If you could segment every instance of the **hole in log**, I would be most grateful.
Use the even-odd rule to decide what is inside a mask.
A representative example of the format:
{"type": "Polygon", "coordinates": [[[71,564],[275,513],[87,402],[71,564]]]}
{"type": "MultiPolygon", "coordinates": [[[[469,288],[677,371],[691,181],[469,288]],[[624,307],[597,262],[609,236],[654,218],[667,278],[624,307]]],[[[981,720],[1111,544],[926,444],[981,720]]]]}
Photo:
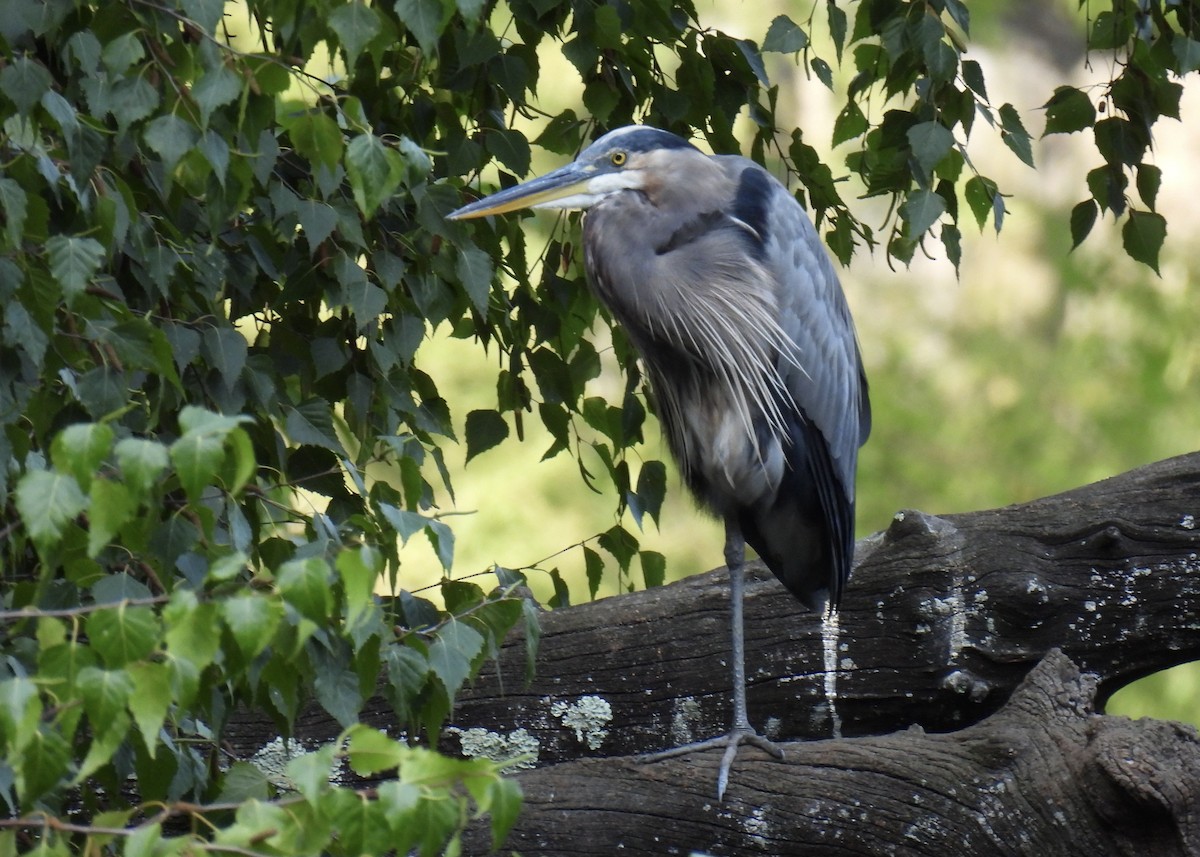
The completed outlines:
{"type": "Polygon", "coordinates": [[[1153,673],[1122,688],[1112,695],[1105,706],[1105,713],[1133,717],[1151,717],[1188,723],[1200,728],[1200,660],[1153,673]]]}

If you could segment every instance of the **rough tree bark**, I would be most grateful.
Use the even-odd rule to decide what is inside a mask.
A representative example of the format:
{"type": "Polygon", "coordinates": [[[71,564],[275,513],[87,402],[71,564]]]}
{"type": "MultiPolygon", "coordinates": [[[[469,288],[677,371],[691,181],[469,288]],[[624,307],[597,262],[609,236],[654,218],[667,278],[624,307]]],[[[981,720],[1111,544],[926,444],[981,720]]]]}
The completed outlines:
{"type": "MultiPolygon", "coordinates": [[[[1200,742],[1190,727],[1097,716],[1109,694],[1136,676],[1200,657],[1200,452],[1162,462],[1064,494],[1002,509],[943,517],[902,511],[887,530],[858,543],[854,573],[835,627],[806,612],[764,570],[750,576],[745,607],[751,721],[778,740],[829,739],[788,745],[784,763],[747,748],[735,763],[725,804],[712,799],[719,752],[648,765],[631,762],[626,756],[723,732],[729,721],[727,594],[724,569],[652,590],[544,614],[536,679],[524,683],[525,642],[512,638],[493,667],[459,698],[447,749],[532,749],[542,767],[520,775],[528,800],[509,845],[523,854],[772,854],[1200,854],[1200,742]]],[[[305,722],[301,737],[329,738],[338,728],[317,710],[305,722]]],[[[383,702],[366,717],[386,728],[392,718],[383,702]]],[[[248,729],[242,750],[264,743],[248,729]]]]}

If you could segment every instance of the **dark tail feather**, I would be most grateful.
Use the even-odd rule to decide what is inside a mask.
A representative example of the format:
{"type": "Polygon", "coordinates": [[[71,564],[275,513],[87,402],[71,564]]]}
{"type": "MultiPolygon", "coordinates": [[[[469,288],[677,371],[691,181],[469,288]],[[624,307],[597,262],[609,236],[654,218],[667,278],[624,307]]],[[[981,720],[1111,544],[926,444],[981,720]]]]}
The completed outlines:
{"type": "Polygon", "coordinates": [[[828,605],[837,608],[849,575],[853,556],[855,507],[840,479],[824,438],[806,419],[798,419],[793,425],[791,446],[788,452],[788,469],[777,495],[771,502],[743,510],[739,519],[745,539],[782,583],[810,610],[823,611],[828,605]]]}

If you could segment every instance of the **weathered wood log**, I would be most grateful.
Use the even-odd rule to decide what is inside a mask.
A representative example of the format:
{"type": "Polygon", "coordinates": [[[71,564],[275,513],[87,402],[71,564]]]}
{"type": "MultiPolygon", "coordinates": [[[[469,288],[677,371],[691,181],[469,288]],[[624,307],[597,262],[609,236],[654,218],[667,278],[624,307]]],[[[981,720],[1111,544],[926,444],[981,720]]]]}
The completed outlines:
{"type": "MultiPolygon", "coordinates": [[[[713,799],[713,781],[720,750],[647,765],[628,759],[582,759],[519,774],[525,797],[523,811],[506,845],[524,855],[680,855],[698,851],[713,855],[886,855],[890,857],[1052,855],[1171,857],[1200,854],[1200,734],[1180,724],[1094,715],[1097,679],[1081,673],[1065,655],[1055,650],[1037,667],[1000,711],[979,724],[943,736],[911,730],[883,737],[801,742],[786,745],[783,762],[748,748],[734,766],[724,804],[713,799]]],[[[469,832],[465,853],[486,853],[488,831],[481,826],[469,832]]]]}
{"type": "MultiPolygon", "coordinates": [[[[995,510],[940,517],[909,511],[899,513],[889,530],[859,542],[856,566],[839,615],[836,636],[802,608],[765,569],[751,567],[746,604],[748,696],[752,723],[780,740],[883,734],[915,724],[936,733],[961,728],[996,712],[1036,662],[1056,647],[1097,678],[1101,706],[1112,692],[1140,675],[1200,657],[1200,453],[1174,458],[1056,496],[995,510]],[[832,682],[825,670],[827,653],[837,666],[832,682]]],[[[538,750],[540,761],[642,752],[722,733],[729,725],[727,576],[723,569],[659,588],[544,614],[536,679],[524,684],[524,640],[510,639],[499,660],[460,696],[454,723],[489,730],[498,741],[518,730],[518,744],[538,750]]]]}

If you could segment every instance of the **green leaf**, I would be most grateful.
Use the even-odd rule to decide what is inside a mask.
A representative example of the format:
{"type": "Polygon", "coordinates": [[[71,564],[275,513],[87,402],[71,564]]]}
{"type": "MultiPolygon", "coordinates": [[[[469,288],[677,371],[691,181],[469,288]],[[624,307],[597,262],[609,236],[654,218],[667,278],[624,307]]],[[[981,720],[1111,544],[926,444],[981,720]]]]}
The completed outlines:
{"type": "Polygon", "coordinates": [[[182,0],[183,7],[190,20],[200,27],[205,33],[211,36],[215,34],[217,27],[221,20],[225,10],[225,0],[182,0]]]}
{"type": "Polygon", "coordinates": [[[239,378],[245,365],[248,354],[248,345],[244,336],[237,330],[231,327],[217,326],[206,328],[202,335],[202,349],[205,357],[211,366],[217,370],[226,386],[232,388],[239,378]]]}
{"type": "MultiPolygon", "coordinates": [[[[400,853],[393,851],[394,841],[383,806],[366,794],[344,789],[332,793],[325,803],[331,815],[337,818],[337,828],[338,844],[345,854],[366,855],[400,853]]],[[[447,846],[444,853],[449,857],[461,857],[461,853],[456,855],[452,846],[447,846]]]]}
{"type": "Polygon", "coordinates": [[[994,181],[982,176],[975,176],[968,180],[964,188],[964,196],[976,219],[981,231],[989,216],[993,211],[995,199],[998,195],[998,189],[994,181]]]}
{"type": "Polygon", "coordinates": [[[832,69],[828,62],[818,57],[813,57],[810,61],[810,68],[820,82],[826,86],[829,90],[833,91],[832,69]]]}
{"type": "MultiPolygon", "coordinates": [[[[71,746],[63,736],[49,725],[35,731],[12,766],[15,773],[17,791],[23,805],[30,806],[58,785],[69,772],[69,766],[72,759],[71,746]]],[[[93,748],[99,743],[93,742],[93,748]]]]}
{"type": "Polygon", "coordinates": [[[288,118],[286,122],[292,146],[315,166],[322,166],[332,169],[341,161],[345,147],[342,134],[334,120],[324,113],[313,109],[306,109],[288,118]]]}
{"type": "Polygon", "coordinates": [[[356,204],[364,217],[371,218],[377,209],[394,194],[399,187],[404,174],[404,162],[399,153],[385,145],[381,139],[373,134],[363,133],[354,137],[346,148],[345,164],[356,204]]]}
{"type": "Polygon", "coordinates": [[[62,289],[65,298],[69,306],[89,286],[104,257],[104,248],[99,242],[91,238],[71,237],[56,234],[47,240],[46,247],[51,273],[62,289]]]}
{"type": "Polygon", "coordinates": [[[191,503],[199,503],[206,489],[217,482],[219,470],[225,459],[223,435],[206,431],[189,431],[176,440],[170,447],[170,458],[181,483],[191,503]]]}
{"type": "Polygon", "coordinates": [[[622,27],[620,17],[616,9],[606,5],[601,5],[594,8],[593,21],[592,39],[596,47],[602,50],[619,50],[622,42],[622,27]]]}
{"type": "Polygon", "coordinates": [[[137,726],[149,756],[153,759],[159,744],[159,734],[173,700],[171,670],[167,664],[155,661],[146,661],[129,665],[127,671],[133,684],[133,692],[129,697],[127,704],[137,726]]]}
{"type": "Polygon", "coordinates": [[[957,276],[961,262],[961,233],[957,226],[951,223],[943,226],[941,232],[941,239],[949,260],[953,266],[957,276]]]}
{"type": "Polygon", "coordinates": [[[77,685],[83,700],[85,710],[94,730],[98,732],[104,731],[108,726],[126,706],[135,689],[134,682],[127,671],[120,669],[105,670],[93,667],[85,667],[78,672],[77,685]]]}
{"type": "Polygon", "coordinates": [[[651,588],[663,585],[665,581],[666,560],[664,555],[656,551],[643,550],[639,552],[639,556],[643,572],[644,583],[647,588],[651,588]]]}
{"type": "Polygon", "coordinates": [[[44,94],[49,90],[52,80],[50,73],[39,63],[24,55],[12,58],[10,54],[10,60],[0,73],[0,90],[15,104],[19,115],[25,116],[31,108],[39,102],[44,94]]]}
{"type": "Polygon", "coordinates": [[[529,172],[531,160],[530,146],[525,136],[519,131],[508,129],[491,129],[485,137],[485,147],[488,153],[516,175],[523,176],[529,172]]]}
{"type": "MultiPolygon", "coordinates": [[[[267,752],[260,752],[254,762],[235,761],[221,778],[218,800],[224,802],[239,803],[250,800],[270,800],[272,780],[288,785],[296,785],[294,781],[281,772],[281,768],[292,758],[290,754],[296,752],[295,745],[283,738],[268,745],[267,752]]],[[[328,768],[324,778],[328,784],[328,768]]]]}
{"type": "Polygon", "coordinates": [[[351,669],[344,650],[333,653],[317,648],[314,655],[314,675],[313,684],[317,700],[323,708],[335,718],[342,727],[349,727],[356,722],[363,703],[358,675],[351,669]]]}
{"type": "Polygon", "coordinates": [[[866,118],[856,101],[850,100],[835,119],[832,142],[834,146],[858,137],[865,133],[870,128],[866,118]]]}
{"type": "Polygon", "coordinates": [[[174,171],[175,167],[185,154],[193,148],[199,138],[199,132],[194,126],[175,114],[166,114],[151,120],[143,133],[146,144],[162,159],[164,171],[169,174],[174,171]]]}
{"type": "MultiPolygon", "coordinates": [[[[119,128],[123,131],[150,116],[159,105],[160,100],[159,93],[144,76],[139,76],[122,80],[115,84],[105,98],[100,98],[97,94],[88,96],[95,113],[111,113],[117,121],[119,128]]],[[[86,90],[91,85],[97,87],[108,82],[91,80],[84,84],[86,90]]]]}
{"type": "Polygon", "coordinates": [[[90,643],[108,667],[117,669],[147,656],[158,644],[160,635],[158,621],[152,609],[144,606],[132,606],[125,602],[120,602],[111,607],[89,614],[86,625],[90,643]]]}
{"type": "Polygon", "coordinates": [[[752,41],[744,39],[738,39],[733,42],[754,74],[759,84],[765,89],[771,86],[760,51],[752,41]]]}
{"type": "Polygon", "coordinates": [[[486,810],[491,817],[492,849],[498,851],[501,847],[517,818],[522,804],[523,796],[520,786],[515,779],[497,778],[489,783],[486,799],[486,810]]]}
{"type": "Polygon", "coordinates": [[[963,79],[967,86],[982,99],[986,101],[988,97],[986,89],[985,79],[980,64],[974,60],[964,60],[962,64],[962,69],[963,79]]]}
{"type": "Polygon", "coordinates": [[[620,525],[615,525],[598,537],[598,544],[614,557],[623,572],[628,572],[631,560],[637,552],[639,545],[637,539],[620,525]]]}
{"type": "Polygon", "coordinates": [[[346,754],[351,767],[358,776],[367,777],[397,768],[410,755],[411,750],[377,729],[361,724],[357,724],[349,730],[346,754]]]}
{"type": "Polygon", "coordinates": [[[399,509],[388,504],[380,503],[380,512],[401,538],[402,543],[406,543],[412,535],[425,529],[432,519],[418,513],[399,509]]]}
{"type": "Polygon", "coordinates": [[[141,502],[156,483],[169,462],[168,448],[156,441],[137,438],[125,438],[117,443],[113,450],[126,485],[130,488],[132,499],[136,502],[141,502]]]}
{"type": "Polygon", "coordinates": [[[374,588],[380,577],[379,552],[367,547],[363,547],[356,550],[346,550],[339,553],[335,562],[336,569],[341,579],[345,596],[346,623],[348,628],[354,628],[365,618],[373,613],[375,606],[374,588]]]}
{"type": "Polygon", "coordinates": [[[1130,209],[1128,217],[1122,229],[1123,247],[1130,257],[1146,265],[1159,274],[1159,254],[1166,235],[1166,221],[1164,217],[1154,212],[1146,212],[1130,209]]]}
{"type": "Polygon", "coordinates": [[[467,624],[451,618],[437,633],[434,641],[429,650],[429,664],[452,700],[471,673],[471,663],[483,650],[485,641],[484,637],[467,624]]]}
{"type": "Polygon", "coordinates": [[[650,514],[656,525],[659,525],[659,516],[666,492],[666,467],[662,461],[651,460],[645,462],[639,472],[636,490],[642,509],[650,514]]]}
{"type": "Polygon", "coordinates": [[[965,3],[960,0],[945,0],[945,6],[951,17],[954,21],[962,30],[964,35],[969,36],[970,32],[970,18],[969,11],[965,3]]]}
{"type": "Polygon", "coordinates": [[[951,131],[936,120],[915,124],[907,130],[907,137],[914,156],[927,181],[940,161],[949,153],[954,143],[954,137],[951,131]]]}
{"type": "Polygon", "coordinates": [[[338,214],[336,209],[325,203],[312,199],[298,201],[296,207],[295,214],[303,230],[311,253],[316,254],[319,247],[332,233],[338,222],[338,214]]]}
{"type": "Polygon", "coordinates": [[[5,220],[4,227],[4,232],[9,246],[14,249],[20,246],[24,237],[24,229],[28,206],[27,194],[15,180],[5,177],[0,177],[0,208],[3,212],[5,220]]]}
{"type": "Polygon", "coordinates": [[[929,76],[932,81],[939,84],[943,84],[953,80],[958,68],[958,52],[953,46],[939,39],[925,44],[923,51],[929,76]]]}
{"type": "Polygon", "coordinates": [[[456,261],[455,272],[471,300],[473,306],[481,314],[486,313],[494,271],[491,257],[485,252],[477,247],[471,245],[460,248],[456,261]]]}
{"type": "Polygon", "coordinates": [[[1108,164],[1089,171],[1086,178],[1088,187],[1103,210],[1111,210],[1118,218],[1124,213],[1126,205],[1125,191],[1129,183],[1121,164],[1108,164]]]}
{"type": "Polygon", "coordinates": [[[465,20],[472,24],[477,24],[481,18],[484,9],[486,5],[485,0],[456,0],[456,7],[465,20]]]}
{"type": "Polygon", "coordinates": [[[835,45],[837,60],[841,62],[847,34],[847,16],[844,10],[838,6],[836,0],[827,0],[826,5],[827,15],[830,35],[835,45]]]}
{"type": "Polygon", "coordinates": [[[1006,145],[1028,166],[1033,167],[1034,163],[1030,136],[1024,127],[1018,112],[1010,103],[1003,104],[999,111],[1002,129],[1001,136],[1006,145]]]}
{"type": "Polygon", "coordinates": [[[445,523],[437,520],[430,520],[424,531],[435,551],[443,568],[447,573],[452,569],[455,540],[453,532],[445,523]]]}
{"type": "Polygon", "coordinates": [[[340,254],[336,263],[339,279],[342,287],[337,298],[350,307],[355,319],[356,327],[360,330],[377,321],[387,308],[387,295],[385,291],[369,281],[364,270],[347,254],[340,254]]]}
{"type": "Polygon", "coordinates": [[[113,431],[108,425],[101,423],[80,423],[67,427],[54,438],[51,447],[51,459],[56,469],[72,473],[82,490],[88,490],[94,476],[109,453],[113,439],[113,431]]]}
{"type": "Polygon", "coordinates": [[[115,605],[123,601],[149,599],[152,595],[148,587],[125,571],[102,577],[91,584],[91,592],[93,600],[97,605],[115,605]]]}
{"type": "Polygon", "coordinates": [[[1094,199],[1088,199],[1074,206],[1070,215],[1070,228],[1072,239],[1072,250],[1080,245],[1086,238],[1095,224],[1100,208],[1094,199]]]}
{"type": "Polygon", "coordinates": [[[1110,165],[1138,165],[1144,156],[1148,141],[1144,133],[1139,133],[1133,123],[1121,117],[1110,117],[1096,123],[1094,127],[1095,143],[1099,152],[1110,165]]]}
{"type": "Polygon", "coordinates": [[[909,235],[915,239],[925,233],[946,211],[945,201],[939,194],[927,189],[921,189],[909,194],[907,201],[900,208],[901,217],[909,224],[909,235]]]}
{"type": "Polygon", "coordinates": [[[220,636],[213,633],[213,629],[219,626],[219,610],[216,604],[210,603],[199,604],[193,591],[179,588],[172,594],[170,602],[163,612],[167,650],[170,658],[191,664],[196,672],[204,669],[213,662],[221,643],[220,636]]]}
{"type": "Polygon", "coordinates": [[[772,20],[761,47],[763,52],[795,53],[803,50],[808,47],[809,41],[807,34],[786,15],[779,15],[772,20]]]}
{"type": "Polygon", "coordinates": [[[153,857],[160,853],[159,847],[162,842],[162,831],[160,822],[156,822],[149,824],[144,824],[134,828],[130,835],[125,839],[123,857],[153,857]]]}
{"type": "Polygon", "coordinates": [[[307,558],[288,561],[280,567],[276,575],[276,582],[283,597],[303,615],[323,625],[333,610],[332,593],[330,587],[330,569],[326,561],[318,557],[307,558]]]}
{"type": "Polygon", "coordinates": [[[88,501],[72,475],[40,470],[29,470],[21,478],[16,487],[16,506],[27,531],[42,554],[47,553],[60,539],[65,529],[86,507],[88,501]]]}
{"type": "Polygon", "coordinates": [[[89,494],[89,509],[88,522],[89,526],[87,556],[94,559],[111,541],[120,529],[132,519],[137,509],[137,505],[124,484],[101,478],[92,481],[89,494]]]}
{"type": "Polygon", "coordinates": [[[285,92],[290,86],[292,82],[292,75],[288,67],[280,58],[273,56],[258,58],[251,58],[245,66],[251,70],[255,86],[265,94],[271,96],[279,95],[285,92]]]}
{"type": "MultiPolygon", "coordinates": [[[[1171,48],[1176,61],[1174,72],[1181,76],[1200,68],[1200,43],[1181,33],[1174,33],[1171,38],[1171,48]]],[[[0,86],[4,82],[0,80],[0,86]]]]}
{"type": "Polygon", "coordinates": [[[382,31],[382,25],[378,13],[371,7],[357,0],[334,10],[328,17],[329,26],[336,32],[346,54],[346,63],[349,68],[353,68],[359,54],[366,45],[382,31]]]}
{"type": "Polygon", "coordinates": [[[1098,13],[1093,20],[1091,32],[1088,39],[1088,49],[1093,50],[1106,50],[1122,48],[1133,35],[1132,15],[1121,9],[1116,11],[1112,10],[1105,10],[1098,13]]]}
{"type": "Polygon", "coordinates": [[[601,582],[603,578],[604,564],[603,558],[593,549],[584,545],[583,550],[585,562],[585,572],[589,590],[589,597],[595,599],[601,582]]]}
{"type": "Polygon", "coordinates": [[[246,80],[222,62],[207,70],[192,89],[192,97],[200,109],[202,118],[202,126],[207,126],[214,111],[237,100],[241,95],[246,84],[246,80]]]}
{"type": "Polygon", "coordinates": [[[336,768],[337,762],[335,754],[337,749],[336,744],[328,744],[315,751],[301,754],[288,761],[285,769],[288,778],[299,793],[309,801],[315,801],[331,790],[330,778],[331,774],[336,768]]]}
{"type": "Polygon", "coordinates": [[[333,425],[333,419],[329,402],[318,398],[303,401],[297,408],[286,408],[286,431],[289,439],[298,444],[310,444],[328,449],[338,455],[345,456],[346,452],[337,438],[333,425]]]}
{"type": "Polygon", "coordinates": [[[508,425],[499,412],[492,410],[473,410],[467,414],[465,429],[467,448],[466,462],[470,460],[481,453],[496,446],[508,437],[509,431],[508,425]]]}
{"type": "Polygon", "coordinates": [[[1060,86],[1045,104],[1046,116],[1046,125],[1042,136],[1058,133],[1071,133],[1091,127],[1095,124],[1096,110],[1089,97],[1079,89],[1069,86],[1060,86]]]}
{"type": "Polygon", "coordinates": [[[37,687],[31,679],[23,677],[13,677],[0,681],[0,738],[3,738],[7,755],[15,754],[33,738],[41,718],[42,708],[37,691],[37,687]]]}
{"type": "Polygon", "coordinates": [[[261,594],[246,594],[232,597],[220,603],[221,616],[243,656],[248,662],[256,657],[270,644],[283,617],[283,608],[280,603],[261,594]]]}
{"type": "Polygon", "coordinates": [[[1140,196],[1149,209],[1154,210],[1159,189],[1161,185],[1162,172],[1159,167],[1149,164],[1139,164],[1137,168],[1136,185],[1140,196]]]}
{"type": "Polygon", "coordinates": [[[445,4],[438,0],[396,0],[394,7],[397,16],[417,40],[422,51],[428,55],[436,52],[437,42],[449,21],[454,7],[450,4],[445,4]]]}

